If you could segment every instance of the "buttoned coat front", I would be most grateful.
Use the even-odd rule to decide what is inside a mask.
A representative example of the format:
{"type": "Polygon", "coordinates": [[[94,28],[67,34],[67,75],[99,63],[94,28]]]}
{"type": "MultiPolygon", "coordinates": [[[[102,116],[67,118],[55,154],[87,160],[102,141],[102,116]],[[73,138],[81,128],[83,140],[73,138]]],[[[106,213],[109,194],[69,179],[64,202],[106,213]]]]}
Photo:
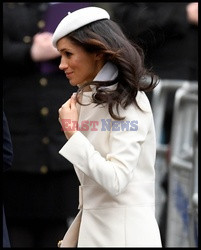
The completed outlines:
{"type": "MultiPolygon", "coordinates": [[[[124,120],[120,122],[113,120],[108,111],[107,106],[97,106],[92,103],[87,106],[78,106],[79,110],[79,129],[67,142],[60,151],[60,154],[73,163],[76,172],[80,182],[79,193],[79,207],[80,211],[64,237],[60,247],[161,247],[161,242],[159,230],[155,217],[155,175],[154,168],[156,148],[155,132],[152,114],[150,104],[144,92],[138,92],[137,97],[137,101],[142,110],[138,109],[135,105],[131,105],[124,110],[120,108],[120,115],[125,116],[124,120]]],[[[82,100],[83,104],[89,102],[93,91],[91,92],[84,92],[82,100]]]]}

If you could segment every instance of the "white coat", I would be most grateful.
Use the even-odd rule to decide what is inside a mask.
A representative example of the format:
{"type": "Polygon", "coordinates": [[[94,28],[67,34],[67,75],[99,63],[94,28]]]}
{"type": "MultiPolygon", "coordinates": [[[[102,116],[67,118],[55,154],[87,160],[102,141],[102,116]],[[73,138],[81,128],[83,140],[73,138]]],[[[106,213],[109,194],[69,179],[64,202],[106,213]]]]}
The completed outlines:
{"type": "MultiPolygon", "coordinates": [[[[138,92],[137,97],[137,101],[139,105],[144,111],[140,111],[136,106],[130,105],[126,110],[120,109],[120,113],[125,117],[124,123],[119,123],[114,121],[109,114],[107,107],[91,105],[87,106],[80,106],[79,117],[79,126],[82,121],[89,121],[87,129],[87,123],[69,139],[59,152],[62,155],[73,164],[80,182],[79,193],[79,213],[73,222],[62,240],[61,247],[161,247],[161,240],[158,225],[155,218],[155,173],[154,169],[156,150],[156,140],[152,113],[150,105],[146,95],[142,92],[138,92]],[[109,123],[112,127],[109,130],[109,123]]],[[[116,73],[116,68],[108,62],[99,73],[95,79],[112,79],[116,73]]],[[[88,102],[93,91],[84,93],[82,102],[88,102]]]]}

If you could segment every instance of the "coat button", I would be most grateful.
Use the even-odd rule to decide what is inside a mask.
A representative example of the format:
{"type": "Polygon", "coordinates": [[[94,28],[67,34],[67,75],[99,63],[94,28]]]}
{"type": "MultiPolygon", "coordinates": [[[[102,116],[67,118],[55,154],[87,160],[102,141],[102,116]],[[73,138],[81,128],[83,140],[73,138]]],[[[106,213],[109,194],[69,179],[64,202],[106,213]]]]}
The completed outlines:
{"type": "Polygon", "coordinates": [[[57,244],[58,248],[61,248],[62,240],[60,240],[57,244]]]}
{"type": "Polygon", "coordinates": [[[39,22],[38,20],[37,26],[38,24],[38,28],[43,29],[45,26],[45,21],[44,20],[40,20],[39,22]]]}
{"type": "Polygon", "coordinates": [[[39,81],[40,85],[44,87],[48,84],[48,82],[47,78],[41,78],[39,81]]]}
{"type": "Polygon", "coordinates": [[[42,116],[47,116],[49,112],[49,109],[46,107],[42,107],[44,108],[41,108],[40,112],[42,116]]]}
{"type": "Polygon", "coordinates": [[[50,139],[49,141],[49,137],[43,137],[42,139],[42,143],[47,145],[48,143],[49,145],[50,139]]]}
{"type": "Polygon", "coordinates": [[[23,38],[23,42],[27,44],[28,43],[30,43],[32,39],[31,38],[30,36],[24,36],[23,38]]]}
{"type": "Polygon", "coordinates": [[[46,174],[48,171],[48,167],[46,165],[42,165],[40,168],[40,173],[42,174],[46,174]]]}

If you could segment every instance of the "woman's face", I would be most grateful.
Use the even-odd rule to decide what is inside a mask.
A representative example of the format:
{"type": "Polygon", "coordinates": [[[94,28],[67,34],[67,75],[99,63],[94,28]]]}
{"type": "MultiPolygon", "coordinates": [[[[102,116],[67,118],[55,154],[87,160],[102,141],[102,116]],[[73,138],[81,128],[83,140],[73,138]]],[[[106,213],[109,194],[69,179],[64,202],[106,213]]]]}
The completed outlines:
{"type": "Polygon", "coordinates": [[[103,61],[101,56],[96,53],[90,53],[86,52],[83,48],[75,44],[69,39],[65,37],[60,39],[57,43],[57,48],[58,50],[61,54],[61,61],[59,67],[59,68],[65,72],[66,76],[69,80],[70,84],[74,86],[80,85],[80,86],[87,82],[88,82],[92,81],[103,66],[103,61]]]}

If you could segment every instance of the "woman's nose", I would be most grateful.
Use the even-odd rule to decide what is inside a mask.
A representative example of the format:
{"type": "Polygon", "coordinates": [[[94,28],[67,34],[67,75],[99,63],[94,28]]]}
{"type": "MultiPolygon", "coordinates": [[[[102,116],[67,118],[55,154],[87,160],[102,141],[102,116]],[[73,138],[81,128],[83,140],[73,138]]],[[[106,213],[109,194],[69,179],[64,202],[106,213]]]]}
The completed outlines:
{"type": "Polygon", "coordinates": [[[63,64],[61,62],[59,65],[59,69],[62,70],[64,70],[63,64]]]}
{"type": "Polygon", "coordinates": [[[66,69],[68,66],[67,62],[65,61],[61,58],[60,64],[59,65],[59,69],[62,70],[66,69]]]}

